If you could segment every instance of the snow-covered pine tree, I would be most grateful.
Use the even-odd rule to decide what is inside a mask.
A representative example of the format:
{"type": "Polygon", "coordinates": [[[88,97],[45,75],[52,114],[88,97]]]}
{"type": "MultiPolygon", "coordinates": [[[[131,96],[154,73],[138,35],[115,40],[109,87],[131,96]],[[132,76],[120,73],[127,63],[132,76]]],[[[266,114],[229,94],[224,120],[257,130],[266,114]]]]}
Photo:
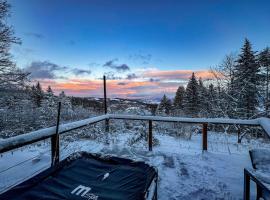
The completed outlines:
{"type": "Polygon", "coordinates": [[[172,109],[172,103],[171,99],[168,98],[166,104],[164,105],[166,105],[165,109],[165,113],[168,115],[171,113],[172,109]]]}
{"type": "Polygon", "coordinates": [[[31,89],[31,95],[35,105],[38,107],[41,107],[42,100],[44,96],[44,94],[40,83],[38,81],[37,83],[34,87],[34,84],[31,89]]]}
{"type": "Polygon", "coordinates": [[[175,97],[173,103],[173,105],[174,109],[181,110],[183,109],[183,100],[185,92],[185,88],[183,86],[179,86],[176,92],[175,97]]]}
{"type": "Polygon", "coordinates": [[[72,107],[71,98],[67,96],[66,95],[64,91],[61,91],[60,95],[59,93],[59,101],[63,102],[62,103],[62,109],[61,109],[62,111],[61,112],[64,119],[66,120],[72,117],[73,113],[72,107]]]}
{"type": "Polygon", "coordinates": [[[48,95],[53,95],[53,92],[51,86],[49,85],[46,91],[48,95]]]}
{"type": "Polygon", "coordinates": [[[208,96],[207,92],[208,93],[207,89],[204,85],[201,77],[199,78],[198,89],[198,97],[199,111],[200,117],[207,117],[208,113],[208,96]]]}
{"type": "Polygon", "coordinates": [[[208,111],[208,117],[212,117],[212,118],[216,116],[215,110],[216,106],[216,97],[217,97],[215,88],[213,84],[211,83],[208,88],[207,97],[208,101],[207,105],[208,111]]]}
{"type": "Polygon", "coordinates": [[[183,102],[184,109],[186,114],[187,115],[191,117],[195,117],[198,115],[199,107],[198,86],[198,82],[196,77],[194,73],[195,72],[193,72],[191,77],[187,85],[185,94],[183,102]]]}
{"type": "Polygon", "coordinates": [[[66,96],[64,91],[61,91],[61,92],[59,95],[60,100],[61,98],[65,98],[66,96]]]}
{"type": "Polygon", "coordinates": [[[50,107],[55,107],[55,106],[57,103],[57,101],[53,91],[51,87],[52,86],[48,86],[47,90],[46,91],[46,95],[47,105],[50,107]]]}
{"type": "Polygon", "coordinates": [[[159,111],[157,112],[159,115],[168,114],[166,115],[170,114],[172,107],[172,103],[170,99],[164,94],[161,100],[160,105],[159,103],[157,110],[159,111]]]}
{"type": "Polygon", "coordinates": [[[261,68],[262,82],[263,83],[262,86],[264,101],[265,111],[267,116],[270,116],[270,110],[269,112],[270,102],[269,92],[270,82],[270,48],[268,47],[261,52],[260,51],[259,58],[259,63],[261,68]]]}
{"type": "Polygon", "coordinates": [[[235,81],[237,93],[236,92],[237,98],[237,113],[240,118],[249,118],[253,117],[256,113],[256,108],[258,104],[258,96],[259,70],[259,66],[256,60],[256,56],[248,39],[245,39],[245,41],[240,53],[239,58],[237,61],[235,76],[235,81]]]}
{"type": "Polygon", "coordinates": [[[167,98],[165,94],[164,94],[157,108],[157,114],[160,115],[164,114],[165,112],[165,102],[167,98]]]}
{"type": "Polygon", "coordinates": [[[55,119],[57,111],[57,102],[56,98],[53,93],[53,91],[49,85],[48,87],[45,94],[44,93],[44,97],[42,101],[42,113],[44,117],[45,117],[47,121],[49,121],[53,119],[55,119]]]}

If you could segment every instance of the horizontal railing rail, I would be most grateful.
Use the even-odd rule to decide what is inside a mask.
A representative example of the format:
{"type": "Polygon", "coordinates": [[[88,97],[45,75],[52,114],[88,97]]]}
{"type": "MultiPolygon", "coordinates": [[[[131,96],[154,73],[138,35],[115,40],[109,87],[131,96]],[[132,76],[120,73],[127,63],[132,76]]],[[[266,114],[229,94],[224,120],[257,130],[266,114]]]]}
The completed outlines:
{"type": "MultiPolygon", "coordinates": [[[[217,118],[190,118],[174,117],[152,116],[131,115],[117,114],[106,114],[99,116],[93,117],[82,120],[69,123],[63,124],[59,126],[58,134],[61,134],[84,127],[88,125],[96,123],[104,120],[108,121],[112,119],[131,120],[138,120],[149,121],[149,150],[152,150],[152,122],[177,122],[184,123],[203,124],[203,150],[207,150],[207,124],[217,124],[238,125],[257,126],[261,126],[266,133],[269,138],[270,136],[270,118],[260,118],[248,120],[235,119],[217,118]]],[[[20,135],[6,139],[0,140],[0,153],[2,153],[27,145],[43,140],[53,137],[56,133],[56,126],[42,129],[25,134],[20,135]]]]}
{"type": "Polygon", "coordinates": [[[202,124],[202,148],[203,150],[207,150],[208,139],[207,138],[207,130],[208,124],[213,124],[234,125],[238,125],[257,126],[261,126],[266,133],[266,134],[270,139],[270,119],[266,118],[261,118],[246,120],[239,119],[217,118],[189,118],[175,117],[153,116],[128,115],[120,114],[108,114],[109,119],[135,120],[144,120],[149,121],[148,137],[148,141],[149,151],[152,151],[152,123],[153,121],[160,122],[178,122],[183,123],[202,124]]]}
{"type": "MultiPolygon", "coordinates": [[[[23,146],[47,139],[51,137],[56,134],[56,126],[55,126],[47,128],[43,129],[42,129],[28,133],[1,140],[0,141],[0,153],[3,153],[23,146]]],[[[108,119],[108,115],[100,115],[102,116],[93,117],[78,121],[60,125],[58,133],[61,134],[74,130],[84,127],[88,125],[92,124],[108,119]]]]}
{"type": "Polygon", "coordinates": [[[108,114],[110,120],[111,119],[116,119],[135,120],[150,120],[154,121],[171,122],[191,123],[198,124],[206,123],[217,124],[222,124],[235,125],[233,124],[240,125],[259,126],[260,126],[260,122],[259,122],[261,118],[248,120],[235,119],[219,118],[191,118],[173,117],[153,116],[130,115],[117,114],[108,114]]]}

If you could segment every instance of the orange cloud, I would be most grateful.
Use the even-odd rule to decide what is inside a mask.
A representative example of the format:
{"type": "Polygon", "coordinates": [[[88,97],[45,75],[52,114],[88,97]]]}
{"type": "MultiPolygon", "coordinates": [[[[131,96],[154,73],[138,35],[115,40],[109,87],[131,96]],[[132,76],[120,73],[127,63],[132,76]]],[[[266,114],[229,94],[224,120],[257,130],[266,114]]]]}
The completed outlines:
{"type": "MultiPolygon", "coordinates": [[[[144,97],[149,98],[165,94],[174,95],[177,88],[180,84],[179,80],[183,82],[182,84],[186,83],[190,77],[193,71],[189,70],[167,70],[163,71],[161,70],[149,70],[142,72],[139,76],[140,78],[130,80],[126,79],[118,80],[107,80],[107,85],[108,97],[135,98],[140,98],[144,97]]],[[[98,79],[68,79],[59,81],[53,80],[40,80],[44,89],[50,85],[57,95],[60,91],[65,91],[68,95],[81,96],[96,96],[103,97],[103,81],[98,79]]],[[[212,78],[211,72],[207,71],[194,71],[197,77],[202,77],[200,78],[207,79],[212,78]]]]}

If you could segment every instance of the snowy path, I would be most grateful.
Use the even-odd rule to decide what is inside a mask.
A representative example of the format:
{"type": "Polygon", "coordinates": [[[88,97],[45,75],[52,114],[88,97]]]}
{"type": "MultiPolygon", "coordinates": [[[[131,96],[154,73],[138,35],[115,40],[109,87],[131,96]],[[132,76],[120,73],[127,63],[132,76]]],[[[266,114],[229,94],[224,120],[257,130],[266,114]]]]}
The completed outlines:
{"type": "MultiPolygon", "coordinates": [[[[155,134],[155,136],[159,141],[159,145],[154,147],[152,152],[147,151],[146,141],[141,141],[130,147],[127,143],[133,134],[122,134],[120,133],[110,136],[111,144],[107,145],[96,141],[84,140],[78,140],[71,143],[67,143],[61,144],[61,157],[62,159],[72,153],[78,151],[88,151],[94,153],[101,152],[99,153],[111,154],[129,158],[136,160],[142,160],[156,167],[159,173],[159,184],[158,191],[159,199],[163,200],[170,199],[242,199],[243,191],[243,167],[250,167],[250,160],[248,154],[248,149],[259,145],[265,147],[270,147],[267,143],[262,144],[257,141],[249,143],[240,144],[236,144],[236,137],[217,134],[209,134],[208,152],[201,153],[201,135],[193,136],[191,140],[185,140],[165,135],[155,134]]],[[[17,183],[44,169],[50,165],[50,152],[48,143],[42,143],[37,146],[16,151],[12,153],[3,154],[0,160],[0,191],[6,190],[11,185],[17,183]],[[17,164],[21,164],[15,167],[11,167],[17,164]]]]}

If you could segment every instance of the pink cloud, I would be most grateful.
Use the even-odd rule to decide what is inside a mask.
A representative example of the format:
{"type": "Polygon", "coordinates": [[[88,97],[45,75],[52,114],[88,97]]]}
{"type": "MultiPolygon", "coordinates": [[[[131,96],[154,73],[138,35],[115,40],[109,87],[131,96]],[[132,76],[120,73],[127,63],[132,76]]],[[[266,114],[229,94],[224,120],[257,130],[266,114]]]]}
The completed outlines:
{"type": "MultiPolygon", "coordinates": [[[[164,93],[170,95],[168,96],[173,96],[180,84],[179,79],[184,85],[188,81],[193,71],[189,70],[168,70],[164,71],[160,70],[151,70],[142,72],[141,77],[144,79],[134,79],[130,80],[126,79],[118,80],[107,80],[107,85],[108,97],[135,98],[149,98],[163,95],[164,93]],[[153,79],[158,81],[152,81],[149,79],[153,79]]],[[[68,79],[60,81],[52,80],[40,80],[44,89],[50,85],[57,95],[60,91],[65,91],[67,95],[80,96],[96,96],[103,97],[103,84],[102,80],[94,79],[68,79]]],[[[205,79],[211,78],[211,73],[207,71],[195,71],[196,76],[205,79]]]]}
{"type": "Polygon", "coordinates": [[[211,73],[207,70],[201,71],[183,70],[151,70],[143,72],[143,77],[147,77],[154,78],[162,80],[176,80],[189,79],[193,71],[195,74],[198,78],[200,77],[203,79],[209,79],[213,77],[211,73]]]}

